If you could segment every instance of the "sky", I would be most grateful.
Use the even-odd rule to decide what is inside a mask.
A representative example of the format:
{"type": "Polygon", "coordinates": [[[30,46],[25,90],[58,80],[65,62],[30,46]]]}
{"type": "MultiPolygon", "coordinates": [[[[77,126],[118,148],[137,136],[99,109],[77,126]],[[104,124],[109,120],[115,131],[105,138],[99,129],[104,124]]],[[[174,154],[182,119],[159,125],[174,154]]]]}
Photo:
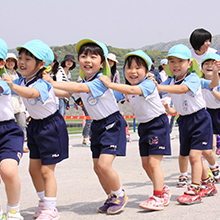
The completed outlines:
{"type": "Polygon", "coordinates": [[[214,36],[220,34],[220,15],[219,11],[220,7],[220,0],[121,0],[9,0],[1,0],[0,5],[1,25],[0,38],[4,39],[8,45],[8,49],[12,49],[23,44],[30,40],[39,39],[51,46],[60,46],[77,43],[81,38],[91,38],[102,42],[109,46],[121,48],[131,48],[138,49],[145,46],[162,42],[166,43],[170,41],[186,38],[188,39],[193,30],[197,28],[203,28],[209,31],[214,36]]]}

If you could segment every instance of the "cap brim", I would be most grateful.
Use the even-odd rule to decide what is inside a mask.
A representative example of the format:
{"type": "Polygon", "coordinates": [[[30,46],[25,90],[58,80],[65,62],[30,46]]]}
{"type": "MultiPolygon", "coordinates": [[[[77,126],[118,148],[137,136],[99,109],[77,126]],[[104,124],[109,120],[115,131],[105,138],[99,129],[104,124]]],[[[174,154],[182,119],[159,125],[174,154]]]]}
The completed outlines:
{"type": "MultiPolygon", "coordinates": [[[[204,75],[203,74],[201,70],[200,69],[198,62],[197,63],[196,59],[191,59],[193,58],[189,59],[192,61],[192,64],[188,70],[191,74],[194,70],[200,78],[204,75]]],[[[166,66],[165,71],[168,76],[172,77],[173,75],[170,71],[169,64],[169,62],[166,66]]]]}

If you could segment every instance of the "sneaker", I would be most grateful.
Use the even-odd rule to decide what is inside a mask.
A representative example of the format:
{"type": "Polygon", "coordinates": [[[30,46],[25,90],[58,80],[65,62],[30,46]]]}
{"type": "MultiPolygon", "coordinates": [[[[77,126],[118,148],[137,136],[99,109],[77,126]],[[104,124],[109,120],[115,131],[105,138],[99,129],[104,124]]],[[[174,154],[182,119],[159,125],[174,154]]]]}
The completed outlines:
{"type": "Polygon", "coordinates": [[[37,220],[58,220],[60,217],[57,209],[55,207],[55,210],[47,209],[44,208],[41,212],[42,213],[38,216],[37,220]]]}
{"type": "Polygon", "coordinates": [[[42,211],[44,207],[44,202],[40,200],[38,206],[37,211],[35,212],[33,217],[36,218],[38,218],[42,211]]]}
{"type": "Polygon", "coordinates": [[[108,209],[107,210],[107,214],[116,214],[122,211],[126,204],[127,204],[128,200],[128,198],[126,194],[124,192],[124,196],[120,197],[116,196],[118,195],[112,194],[112,197],[110,201],[110,205],[108,209]]]}
{"type": "Polygon", "coordinates": [[[126,141],[128,142],[132,142],[132,140],[130,136],[131,135],[126,135],[126,141]]]}
{"type": "Polygon", "coordinates": [[[216,151],[216,157],[220,157],[220,148],[217,148],[216,151]]]}
{"type": "Polygon", "coordinates": [[[23,153],[28,153],[29,151],[28,146],[27,148],[24,144],[23,149],[23,153]]]}
{"type": "Polygon", "coordinates": [[[101,213],[106,213],[108,208],[110,207],[110,202],[112,197],[112,193],[111,195],[109,195],[107,200],[105,202],[103,206],[99,207],[98,211],[101,213]]]}
{"type": "Polygon", "coordinates": [[[90,147],[91,143],[91,142],[84,139],[82,143],[83,146],[87,146],[90,147]]]}
{"type": "Polygon", "coordinates": [[[153,210],[159,211],[164,209],[164,198],[160,198],[153,195],[154,196],[150,196],[149,199],[139,204],[139,207],[144,209],[153,210]]]}
{"type": "Polygon", "coordinates": [[[210,168],[211,171],[214,177],[214,179],[216,183],[220,183],[220,173],[219,166],[214,167],[216,168],[210,168]]]}
{"type": "Polygon", "coordinates": [[[165,185],[163,187],[163,191],[162,195],[164,200],[164,206],[168,206],[170,201],[171,195],[171,191],[169,187],[165,185]]]}
{"type": "Polygon", "coordinates": [[[217,190],[215,186],[214,182],[212,182],[211,179],[208,183],[208,184],[204,181],[202,181],[199,194],[200,194],[201,197],[213,196],[213,195],[217,194],[217,190]]]}
{"type": "Polygon", "coordinates": [[[0,210],[0,220],[5,220],[6,218],[5,213],[4,215],[2,210],[0,210]]]}
{"type": "Polygon", "coordinates": [[[21,215],[19,211],[18,212],[16,211],[10,211],[12,212],[8,212],[6,215],[6,219],[9,220],[24,220],[24,219],[21,215]]]}
{"type": "Polygon", "coordinates": [[[200,201],[202,200],[200,195],[198,191],[197,193],[197,190],[192,186],[188,186],[186,193],[185,191],[184,194],[182,196],[178,197],[177,201],[181,204],[189,205],[194,204],[202,202],[200,201]]]}
{"type": "Polygon", "coordinates": [[[188,178],[189,180],[188,176],[180,175],[179,178],[179,180],[177,184],[177,187],[183,187],[187,186],[188,178]]]}

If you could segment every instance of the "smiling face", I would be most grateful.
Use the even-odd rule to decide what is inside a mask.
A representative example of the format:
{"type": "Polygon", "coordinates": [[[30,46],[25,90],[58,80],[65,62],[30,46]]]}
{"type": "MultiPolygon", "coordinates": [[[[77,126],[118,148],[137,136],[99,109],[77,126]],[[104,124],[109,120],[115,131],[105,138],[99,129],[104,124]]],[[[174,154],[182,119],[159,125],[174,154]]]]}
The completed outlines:
{"type": "Polygon", "coordinates": [[[94,54],[90,52],[89,51],[86,55],[85,53],[80,54],[78,59],[80,68],[85,74],[86,78],[86,80],[90,79],[93,75],[99,71],[101,66],[101,56],[98,54],[94,54]]]}
{"type": "Polygon", "coordinates": [[[6,61],[6,68],[12,71],[12,69],[13,71],[15,66],[16,62],[15,64],[16,60],[13,58],[8,58],[6,61]]]}
{"type": "Polygon", "coordinates": [[[188,60],[182,59],[175,57],[172,56],[168,58],[170,72],[177,77],[177,80],[179,80],[183,78],[184,78],[188,71],[188,69],[190,66],[190,61],[188,60]]]}
{"type": "Polygon", "coordinates": [[[148,72],[146,69],[146,67],[142,64],[140,62],[139,66],[135,60],[136,59],[132,59],[130,66],[127,61],[124,68],[125,76],[125,77],[128,82],[132,85],[137,85],[141,82],[143,81],[146,76],[148,72]]]}
{"type": "Polygon", "coordinates": [[[70,59],[69,59],[65,61],[65,65],[67,68],[71,68],[73,64],[73,61],[70,59]]]}
{"type": "Polygon", "coordinates": [[[202,68],[204,75],[205,75],[205,79],[211,80],[213,75],[213,66],[214,60],[208,59],[210,60],[207,60],[203,63],[202,68]]]}
{"type": "Polygon", "coordinates": [[[17,63],[19,71],[20,71],[21,75],[27,78],[27,80],[28,80],[32,79],[35,75],[34,76],[32,75],[38,71],[38,70],[44,66],[44,65],[43,61],[38,63],[38,65],[35,59],[35,58],[28,55],[24,52],[23,52],[19,54],[17,63]]]}

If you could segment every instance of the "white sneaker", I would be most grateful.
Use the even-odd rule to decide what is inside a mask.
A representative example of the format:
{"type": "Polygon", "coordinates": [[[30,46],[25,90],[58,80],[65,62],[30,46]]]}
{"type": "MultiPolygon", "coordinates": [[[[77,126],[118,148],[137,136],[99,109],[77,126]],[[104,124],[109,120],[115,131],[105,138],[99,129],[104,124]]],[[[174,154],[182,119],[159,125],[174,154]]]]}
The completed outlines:
{"type": "Polygon", "coordinates": [[[35,212],[33,217],[36,218],[38,218],[42,211],[44,207],[44,202],[41,200],[40,199],[37,210],[35,211],[37,212],[35,212]]]}
{"type": "Polygon", "coordinates": [[[21,216],[20,212],[14,211],[10,211],[12,212],[8,212],[6,215],[6,219],[9,220],[23,220],[25,219],[21,216]]]}

